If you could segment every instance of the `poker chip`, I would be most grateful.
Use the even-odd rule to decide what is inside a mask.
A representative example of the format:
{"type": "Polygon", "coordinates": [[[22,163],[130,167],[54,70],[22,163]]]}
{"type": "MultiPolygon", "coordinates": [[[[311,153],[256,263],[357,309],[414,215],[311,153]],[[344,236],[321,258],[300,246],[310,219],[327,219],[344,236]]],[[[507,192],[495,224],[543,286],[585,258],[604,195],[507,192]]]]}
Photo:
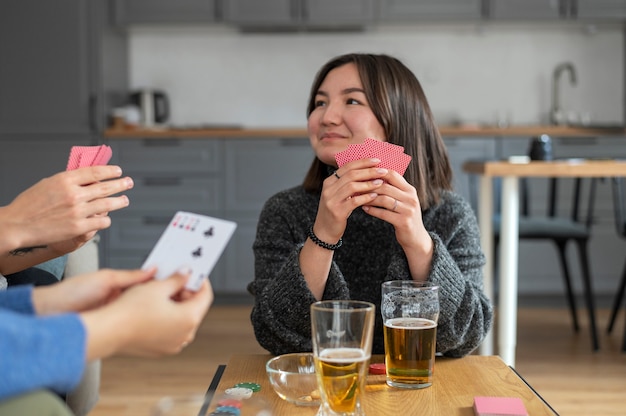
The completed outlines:
{"type": "Polygon", "coordinates": [[[257,392],[261,390],[261,385],[257,383],[251,382],[240,382],[242,383],[238,383],[233,387],[239,387],[251,389],[253,392],[257,392]]]}
{"type": "Polygon", "coordinates": [[[372,374],[378,375],[382,375],[386,374],[386,367],[384,363],[374,363],[369,365],[369,373],[372,374]]]}
{"type": "Polygon", "coordinates": [[[228,406],[220,406],[215,409],[215,412],[220,413],[225,413],[232,416],[238,416],[241,414],[241,410],[239,408],[228,406]]]}
{"type": "Polygon", "coordinates": [[[217,405],[220,406],[229,407],[240,408],[242,407],[242,403],[240,400],[228,398],[226,398],[219,401],[218,401],[217,405]]]}
{"type": "Polygon", "coordinates": [[[253,394],[253,390],[249,388],[243,387],[234,387],[225,390],[225,394],[230,396],[232,397],[236,397],[244,399],[250,398],[253,394]]]}

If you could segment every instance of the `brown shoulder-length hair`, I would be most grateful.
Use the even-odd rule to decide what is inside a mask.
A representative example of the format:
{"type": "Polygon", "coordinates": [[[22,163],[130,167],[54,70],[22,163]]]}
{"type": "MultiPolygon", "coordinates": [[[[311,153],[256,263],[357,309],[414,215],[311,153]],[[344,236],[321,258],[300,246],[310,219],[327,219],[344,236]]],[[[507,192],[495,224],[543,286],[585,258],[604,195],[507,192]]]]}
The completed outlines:
{"type": "MultiPolygon", "coordinates": [[[[406,153],[413,157],[404,175],[405,179],[415,188],[423,211],[439,202],[441,190],[452,190],[452,172],[446,148],[435,122],[425,95],[417,78],[404,64],[397,59],[386,55],[364,54],[346,54],[332,59],[319,70],[312,85],[307,110],[307,118],[315,108],[315,97],[322,83],[330,71],[338,67],[351,63],[356,65],[369,104],[374,114],[384,129],[387,141],[404,147],[406,153]]],[[[329,167],[315,157],[302,185],[308,192],[320,192],[324,180],[329,174],[329,167]]]]}

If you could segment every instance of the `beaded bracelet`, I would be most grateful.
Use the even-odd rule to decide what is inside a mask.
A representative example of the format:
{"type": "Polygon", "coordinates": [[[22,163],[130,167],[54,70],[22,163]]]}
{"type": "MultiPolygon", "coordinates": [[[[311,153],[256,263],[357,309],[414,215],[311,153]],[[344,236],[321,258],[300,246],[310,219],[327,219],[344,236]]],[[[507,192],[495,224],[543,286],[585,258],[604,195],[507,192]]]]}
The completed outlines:
{"type": "Polygon", "coordinates": [[[338,242],[335,244],[330,244],[325,242],[321,240],[315,235],[313,230],[313,226],[311,226],[308,231],[308,236],[314,243],[323,248],[329,250],[335,250],[342,246],[342,239],[340,238],[338,242]]]}

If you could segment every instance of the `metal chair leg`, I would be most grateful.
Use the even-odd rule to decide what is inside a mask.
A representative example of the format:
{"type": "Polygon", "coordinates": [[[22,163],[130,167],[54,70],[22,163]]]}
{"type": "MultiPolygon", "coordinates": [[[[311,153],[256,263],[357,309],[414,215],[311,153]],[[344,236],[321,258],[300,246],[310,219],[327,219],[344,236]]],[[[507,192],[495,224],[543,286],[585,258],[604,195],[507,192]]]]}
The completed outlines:
{"type": "Polygon", "coordinates": [[[624,294],[626,289],[626,265],[625,263],[619,287],[614,299],[609,322],[607,329],[607,333],[611,333],[613,328],[614,323],[617,315],[619,311],[624,298],[624,294]]]}
{"type": "Polygon", "coordinates": [[[595,307],[592,287],[590,275],[590,271],[587,252],[587,241],[577,240],[577,245],[579,253],[581,264],[585,295],[589,317],[590,329],[592,340],[592,345],[593,351],[599,351],[599,342],[596,325],[595,314],[595,307]]]}
{"type": "Polygon", "coordinates": [[[577,317],[577,311],[576,304],[572,288],[570,275],[566,257],[566,241],[555,241],[557,247],[562,270],[564,282],[566,290],[567,299],[573,324],[574,331],[577,332],[579,331],[579,325],[577,317]]]}

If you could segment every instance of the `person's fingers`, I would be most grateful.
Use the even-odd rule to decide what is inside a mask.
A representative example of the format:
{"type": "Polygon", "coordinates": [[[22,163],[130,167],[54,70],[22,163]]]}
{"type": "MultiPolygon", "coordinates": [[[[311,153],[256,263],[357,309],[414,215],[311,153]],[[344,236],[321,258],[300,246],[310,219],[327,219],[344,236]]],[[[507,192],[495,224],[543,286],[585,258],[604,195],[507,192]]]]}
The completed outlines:
{"type": "Polygon", "coordinates": [[[145,270],[123,270],[101,269],[100,272],[104,273],[104,278],[107,279],[112,287],[123,289],[148,281],[153,278],[156,272],[156,268],[152,268],[145,270]]]}
{"type": "Polygon", "coordinates": [[[179,270],[161,282],[167,288],[165,289],[171,297],[178,295],[183,291],[191,273],[191,269],[184,267],[179,270]]]}
{"type": "MultiPolygon", "coordinates": [[[[106,219],[107,217],[106,213],[122,209],[128,206],[131,203],[126,195],[123,195],[115,197],[106,197],[92,200],[88,205],[84,214],[86,217],[90,217],[95,219],[99,218],[106,219]]],[[[99,224],[105,224],[106,220],[102,222],[95,222],[99,224]]]]}
{"type": "Polygon", "coordinates": [[[121,177],[122,173],[121,167],[114,165],[102,165],[98,166],[91,166],[79,168],[78,169],[67,172],[73,178],[81,185],[87,185],[92,183],[104,181],[121,177]]]}

